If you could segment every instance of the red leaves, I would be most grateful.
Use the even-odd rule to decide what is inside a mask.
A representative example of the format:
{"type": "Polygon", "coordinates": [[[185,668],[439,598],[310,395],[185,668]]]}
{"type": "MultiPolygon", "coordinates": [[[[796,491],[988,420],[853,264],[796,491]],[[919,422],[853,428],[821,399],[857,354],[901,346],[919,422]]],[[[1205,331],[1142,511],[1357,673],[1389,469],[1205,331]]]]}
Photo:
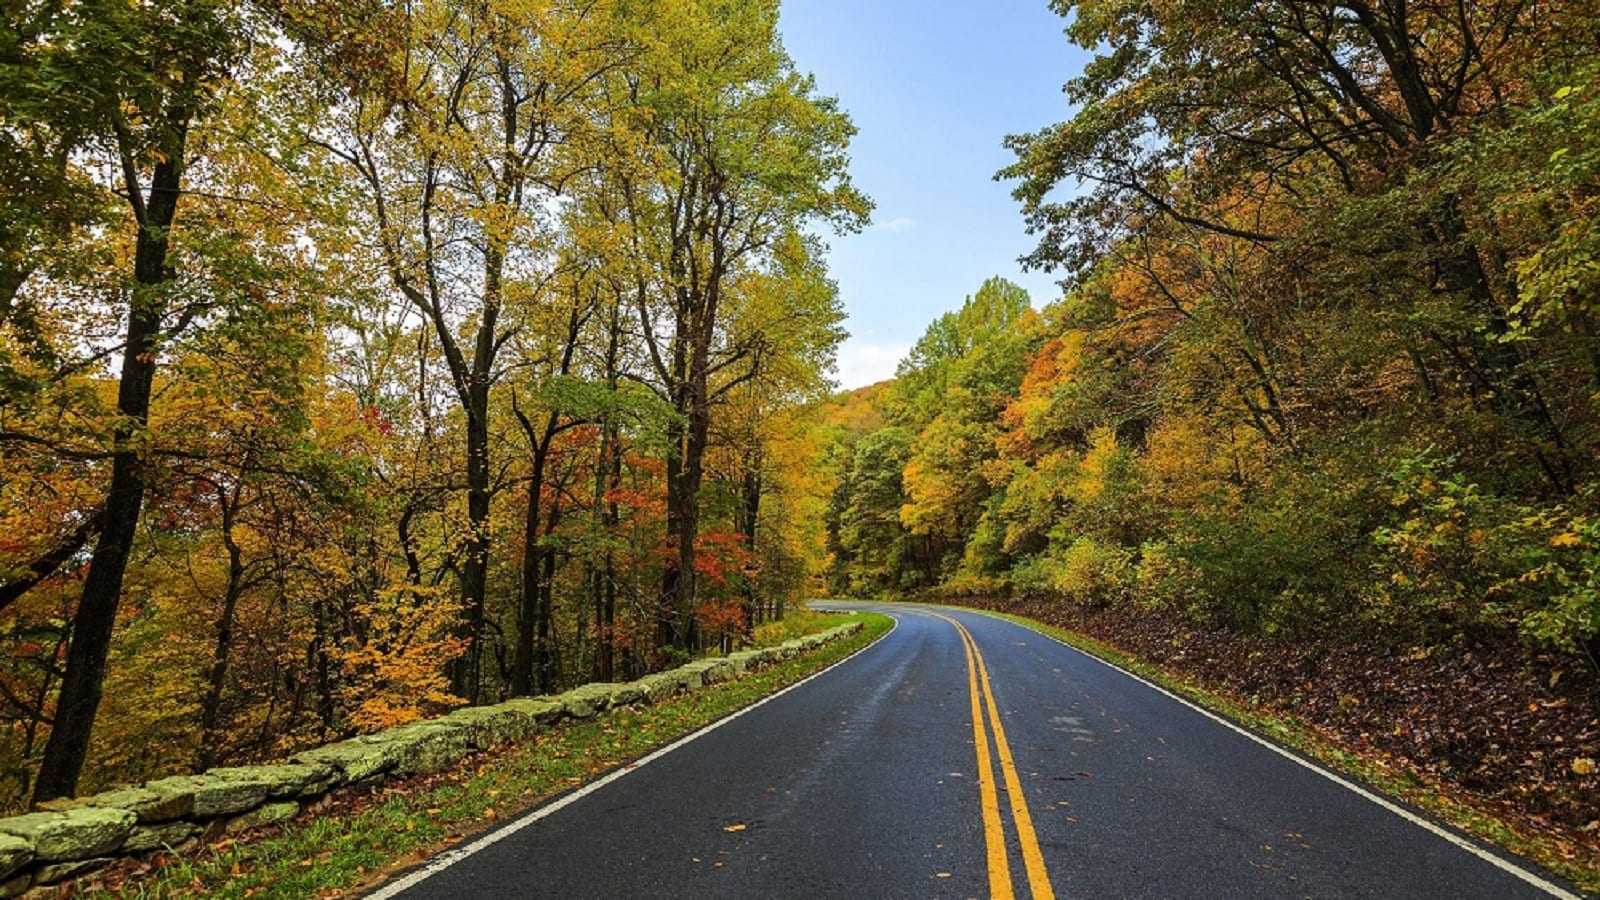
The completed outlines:
{"type": "Polygon", "coordinates": [[[707,578],[716,586],[726,585],[730,573],[742,572],[754,562],[754,556],[746,548],[744,536],[737,533],[717,531],[708,531],[698,535],[695,544],[695,555],[694,566],[696,573],[707,578]]]}

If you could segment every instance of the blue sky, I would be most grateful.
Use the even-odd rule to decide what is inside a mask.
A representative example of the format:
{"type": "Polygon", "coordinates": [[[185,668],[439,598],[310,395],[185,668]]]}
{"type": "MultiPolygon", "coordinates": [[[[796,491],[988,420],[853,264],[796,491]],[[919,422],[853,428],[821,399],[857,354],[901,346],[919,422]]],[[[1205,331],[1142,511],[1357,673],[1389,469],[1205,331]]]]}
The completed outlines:
{"type": "Polygon", "coordinates": [[[1016,258],[1033,248],[1008,185],[991,179],[1013,156],[1000,145],[1004,135],[1032,131],[1066,118],[1070,110],[1060,87],[1081,70],[1088,57],[1063,36],[1064,20],[1049,11],[1046,0],[783,0],[781,26],[785,45],[799,68],[815,75],[821,92],[839,97],[859,130],[851,148],[853,179],[877,202],[873,226],[859,235],[831,238],[830,271],[838,283],[851,337],[840,350],[837,378],[845,389],[891,377],[896,363],[934,317],[956,307],[988,277],[999,274],[1028,289],[1037,308],[1060,294],[1053,275],[1037,272],[1024,275],[1016,258]]]}

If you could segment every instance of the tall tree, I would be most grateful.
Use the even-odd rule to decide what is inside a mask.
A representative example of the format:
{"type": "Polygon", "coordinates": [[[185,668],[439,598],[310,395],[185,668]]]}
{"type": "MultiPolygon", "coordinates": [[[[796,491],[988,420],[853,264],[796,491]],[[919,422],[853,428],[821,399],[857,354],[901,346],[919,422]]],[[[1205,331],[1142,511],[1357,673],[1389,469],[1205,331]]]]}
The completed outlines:
{"type": "Polygon", "coordinates": [[[1553,411],[1534,349],[1511,340],[1510,313],[1518,305],[1518,287],[1467,220],[1460,193],[1434,177],[1450,143],[1477,125],[1502,121],[1539,68],[1568,66],[1569,57],[1544,51],[1557,34],[1593,13],[1585,2],[1535,7],[1513,0],[1447,5],[1385,0],[1314,3],[1227,1],[1181,8],[1120,0],[1056,1],[1056,11],[1073,17],[1067,33],[1085,48],[1110,46],[1067,88],[1082,108],[1069,122],[1008,141],[1019,160],[1002,174],[1020,180],[1015,192],[1040,243],[1028,261],[1085,275],[1109,249],[1158,218],[1290,253],[1304,253],[1307,265],[1332,249],[1353,281],[1363,269],[1402,277],[1369,285],[1389,303],[1393,320],[1450,361],[1480,406],[1501,416],[1555,493],[1571,492],[1575,465],[1562,417],[1553,411]],[[1054,188],[1073,181],[1088,188],[1063,201],[1054,188]]]}
{"type": "Polygon", "coordinates": [[[810,221],[821,220],[845,230],[861,227],[870,203],[849,184],[845,149],[854,129],[833,99],[817,96],[811,79],[797,73],[777,38],[777,4],[768,0],[665,0],[644,21],[673,21],[673,27],[660,31],[629,85],[649,114],[640,123],[653,152],[650,182],[629,194],[630,214],[655,265],[655,296],[641,293],[638,311],[656,382],[679,416],[667,431],[667,536],[673,554],[662,583],[657,643],[686,649],[693,643],[694,561],[716,378],[721,371],[747,363],[752,348],[722,342],[726,292],[736,275],[759,260],[777,238],[810,221]]]}
{"type": "Polygon", "coordinates": [[[395,290],[426,320],[434,333],[454,399],[464,418],[463,464],[465,505],[458,568],[465,613],[459,635],[469,646],[452,679],[459,695],[473,700],[480,696],[494,481],[490,393],[501,374],[497,358],[516,326],[502,321],[508,297],[537,295],[547,280],[553,249],[551,202],[583,158],[559,150],[586,127],[589,87],[620,56],[607,37],[608,6],[509,2],[423,5],[407,18],[408,29],[383,65],[386,77],[355,72],[338,134],[328,142],[365,184],[375,238],[395,290]]]}
{"type": "Polygon", "coordinates": [[[126,287],[126,336],[122,343],[117,400],[118,421],[112,432],[110,481],[105,494],[102,525],[84,584],[52,727],[33,794],[36,801],[72,795],[82,769],[101,693],[124,576],[147,486],[145,427],[162,343],[202,311],[174,290],[178,273],[172,255],[192,129],[206,113],[239,56],[244,25],[234,4],[204,0],[179,0],[137,5],[87,3],[60,22],[55,41],[76,47],[83,66],[112,68],[120,78],[92,80],[94,139],[115,158],[121,177],[117,190],[127,204],[130,223],[136,232],[132,277],[126,287]]]}

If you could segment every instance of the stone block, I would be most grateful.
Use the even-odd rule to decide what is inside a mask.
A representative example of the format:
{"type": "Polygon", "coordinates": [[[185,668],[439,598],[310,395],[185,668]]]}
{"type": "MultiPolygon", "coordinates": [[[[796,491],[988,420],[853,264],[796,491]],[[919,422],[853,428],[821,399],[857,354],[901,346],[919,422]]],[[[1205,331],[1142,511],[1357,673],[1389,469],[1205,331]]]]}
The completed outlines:
{"type": "Polygon", "coordinates": [[[298,753],[291,758],[292,762],[311,765],[324,765],[332,767],[342,774],[343,780],[352,783],[367,780],[395,768],[399,759],[399,751],[397,747],[381,742],[375,743],[368,739],[358,738],[338,742],[298,753]]]}
{"type": "Polygon", "coordinates": [[[168,821],[185,817],[193,812],[195,795],[191,786],[172,780],[161,780],[144,786],[116,789],[85,798],[85,805],[99,808],[122,809],[134,813],[141,824],[168,821]]]}
{"type": "Polygon", "coordinates": [[[645,696],[644,692],[635,682],[608,683],[604,686],[609,689],[611,696],[608,708],[612,708],[634,704],[643,701],[645,696]]]}
{"type": "Polygon", "coordinates": [[[678,676],[672,672],[662,672],[648,675],[632,683],[642,691],[644,702],[652,704],[658,703],[670,697],[678,691],[682,685],[678,676]]]}
{"type": "Polygon", "coordinates": [[[82,860],[102,856],[117,850],[130,834],[136,822],[136,815],[125,810],[111,809],[80,808],[62,812],[33,813],[0,820],[0,833],[20,838],[31,846],[36,860],[45,863],[82,860]]]}
{"type": "Polygon", "coordinates": [[[533,723],[534,731],[546,728],[560,721],[566,714],[564,705],[549,697],[535,697],[531,698],[517,698],[498,705],[502,708],[510,709],[533,723]]]}
{"type": "Polygon", "coordinates": [[[199,835],[202,829],[199,825],[186,821],[174,821],[156,824],[136,826],[123,845],[122,853],[139,853],[168,848],[176,849],[199,835]]]}
{"type": "Polygon", "coordinates": [[[4,881],[28,863],[35,857],[32,843],[24,838],[10,834],[0,834],[0,881],[4,881]]]}
{"type": "Polygon", "coordinates": [[[397,758],[395,769],[401,774],[420,774],[436,772],[453,765],[467,755],[472,750],[469,730],[457,724],[440,720],[425,720],[391,729],[366,739],[394,748],[397,758]]]}
{"type": "Polygon", "coordinates": [[[475,748],[483,749],[523,739],[539,730],[537,723],[514,708],[503,705],[480,707],[469,707],[456,710],[444,717],[444,721],[453,723],[465,729],[468,733],[470,742],[475,748]]]}
{"type": "Polygon", "coordinates": [[[285,821],[293,818],[299,811],[299,804],[291,799],[286,801],[271,802],[228,820],[224,830],[226,834],[237,834],[253,828],[285,821]]]}
{"type": "Polygon", "coordinates": [[[79,860],[48,864],[40,867],[33,872],[33,885],[37,887],[57,884],[89,873],[99,869],[111,862],[112,858],[99,858],[95,859],[79,860]]]}
{"type": "Polygon", "coordinates": [[[742,674],[754,668],[760,664],[760,656],[757,651],[745,650],[729,654],[725,660],[732,666],[736,673],[742,674]]]}
{"type": "Polygon", "coordinates": [[[177,776],[150,783],[147,788],[175,792],[186,790],[192,792],[194,800],[191,816],[201,819],[209,819],[237,813],[258,806],[266,799],[277,783],[264,776],[252,778],[247,767],[235,770],[218,770],[195,776],[177,776]]]}
{"type": "Polygon", "coordinates": [[[263,784],[267,786],[267,799],[284,799],[323,793],[338,780],[335,768],[327,763],[293,762],[278,764],[211,769],[206,772],[205,776],[252,784],[263,784]]]}
{"type": "Polygon", "coordinates": [[[606,684],[586,684],[565,692],[556,698],[563,704],[569,717],[581,719],[589,718],[606,709],[612,698],[611,686],[606,684]]]}

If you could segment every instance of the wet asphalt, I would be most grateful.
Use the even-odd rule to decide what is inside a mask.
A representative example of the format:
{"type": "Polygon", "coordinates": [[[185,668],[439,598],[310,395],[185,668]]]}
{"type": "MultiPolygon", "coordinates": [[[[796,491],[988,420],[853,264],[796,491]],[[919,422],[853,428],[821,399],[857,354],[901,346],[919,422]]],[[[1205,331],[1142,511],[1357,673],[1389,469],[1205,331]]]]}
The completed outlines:
{"type": "MultiPolygon", "coordinates": [[[[403,898],[981,898],[990,894],[965,652],[956,627],[919,606],[847,604],[893,614],[898,626],[875,645],[801,686],[555,810],[508,823],[509,832],[399,892],[403,898]]],[[[1055,896],[1063,898],[1513,898],[1553,896],[1548,889],[1490,861],[1507,857],[1468,841],[1477,852],[1453,843],[1297,761],[1102,663],[1028,629],[981,614],[937,608],[967,626],[985,663],[1055,896]]],[[[1017,897],[1029,896],[1015,824],[1008,813],[1004,829],[1017,897]]],[[[1559,881],[1515,860],[1508,864],[1561,891],[1559,881]]]]}

